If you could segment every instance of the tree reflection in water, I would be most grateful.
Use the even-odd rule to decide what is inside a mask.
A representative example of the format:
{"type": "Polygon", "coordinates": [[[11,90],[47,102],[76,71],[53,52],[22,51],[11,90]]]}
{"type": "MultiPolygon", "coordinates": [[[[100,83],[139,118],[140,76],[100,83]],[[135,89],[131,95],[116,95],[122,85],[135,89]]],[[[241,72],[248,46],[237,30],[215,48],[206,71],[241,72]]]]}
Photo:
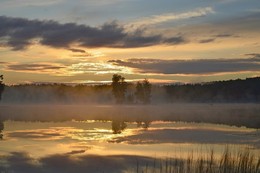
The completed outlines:
{"type": "Polygon", "coordinates": [[[4,139],[3,138],[3,136],[2,132],[4,129],[4,124],[2,120],[1,121],[1,116],[0,119],[0,140],[4,139]]]}
{"type": "Polygon", "coordinates": [[[120,134],[127,126],[127,124],[123,121],[117,120],[113,120],[112,123],[112,129],[114,134],[120,134]]]}
{"type": "Polygon", "coordinates": [[[141,127],[146,129],[151,125],[151,121],[147,120],[143,121],[136,121],[138,129],[139,128],[141,127]]]}
{"type": "MultiPolygon", "coordinates": [[[[114,134],[118,134],[122,133],[122,131],[126,129],[127,125],[125,121],[119,120],[113,120],[112,123],[112,130],[114,134]]],[[[150,127],[151,123],[151,121],[147,120],[143,120],[145,121],[136,121],[137,125],[138,128],[142,128],[147,129],[150,127]]]]}

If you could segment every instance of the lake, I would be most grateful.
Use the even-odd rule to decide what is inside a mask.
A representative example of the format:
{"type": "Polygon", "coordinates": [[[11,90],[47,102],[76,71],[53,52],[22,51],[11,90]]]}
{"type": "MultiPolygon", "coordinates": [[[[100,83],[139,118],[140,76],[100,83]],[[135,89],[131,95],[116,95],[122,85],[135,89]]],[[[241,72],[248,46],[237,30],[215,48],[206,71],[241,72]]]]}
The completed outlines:
{"type": "MultiPolygon", "coordinates": [[[[83,120],[79,118],[69,120],[67,119],[51,121],[41,118],[32,110],[26,117],[12,116],[12,119],[5,119],[0,122],[1,131],[0,150],[0,172],[107,172],[154,172],[162,169],[169,170],[164,172],[169,172],[170,165],[178,165],[180,160],[184,160],[192,156],[195,160],[202,156],[206,158],[210,152],[214,151],[214,156],[216,160],[221,157],[228,147],[232,153],[236,153],[240,151],[249,151],[256,156],[260,156],[260,130],[256,128],[242,126],[242,127],[219,124],[196,122],[190,122],[162,120],[153,120],[152,118],[140,119],[136,119],[136,121],[127,121],[121,118],[117,118],[110,120],[99,120],[95,119],[83,120]],[[38,120],[33,118],[38,117],[38,120]]],[[[5,111],[13,111],[22,107],[12,109],[5,107],[5,111]]],[[[29,109],[26,106],[22,109],[29,109]]],[[[39,110],[39,114],[43,113],[39,110]]]]}

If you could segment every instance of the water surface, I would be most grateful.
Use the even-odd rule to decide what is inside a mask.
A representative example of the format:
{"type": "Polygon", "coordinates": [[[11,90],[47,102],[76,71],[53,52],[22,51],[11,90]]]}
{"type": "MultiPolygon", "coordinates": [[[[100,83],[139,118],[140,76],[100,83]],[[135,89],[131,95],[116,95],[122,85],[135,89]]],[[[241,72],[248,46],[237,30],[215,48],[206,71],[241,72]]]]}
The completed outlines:
{"type": "Polygon", "coordinates": [[[126,127],[120,130],[115,131],[114,122],[108,121],[104,122],[96,121],[77,121],[55,122],[34,122],[12,121],[5,121],[2,136],[0,154],[7,154],[11,152],[25,152],[35,157],[43,157],[47,155],[68,153],[75,154],[87,154],[110,155],[120,154],[121,155],[128,154],[146,156],[166,156],[188,152],[213,148],[221,152],[221,149],[228,145],[243,147],[249,147],[258,151],[260,146],[260,131],[252,128],[238,127],[224,125],[220,125],[197,123],[167,122],[158,121],[147,124],[141,122],[137,123],[120,122],[116,122],[117,124],[124,123],[126,127]]]}

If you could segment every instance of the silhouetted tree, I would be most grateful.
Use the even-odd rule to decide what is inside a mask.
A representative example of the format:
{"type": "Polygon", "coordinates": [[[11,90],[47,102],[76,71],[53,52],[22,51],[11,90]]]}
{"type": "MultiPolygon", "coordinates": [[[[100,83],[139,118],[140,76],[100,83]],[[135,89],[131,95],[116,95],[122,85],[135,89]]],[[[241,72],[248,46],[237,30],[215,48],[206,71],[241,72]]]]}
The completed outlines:
{"type": "Polygon", "coordinates": [[[235,102],[240,103],[247,102],[260,103],[260,77],[255,78],[248,78],[244,80],[239,79],[226,81],[220,81],[204,83],[191,84],[171,85],[164,86],[166,93],[167,100],[170,102],[235,102]]]}
{"type": "Polygon", "coordinates": [[[116,103],[121,104],[125,101],[126,90],[127,88],[127,83],[125,82],[125,78],[120,75],[116,74],[114,74],[112,80],[112,92],[116,100],[116,103]]]}
{"type": "Polygon", "coordinates": [[[147,79],[144,80],[140,82],[140,81],[137,82],[135,95],[136,95],[137,100],[144,104],[149,104],[151,101],[151,85],[147,79]]]}
{"type": "Polygon", "coordinates": [[[3,77],[3,75],[0,75],[0,101],[1,99],[2,93],[4,90],[3,77]]]}

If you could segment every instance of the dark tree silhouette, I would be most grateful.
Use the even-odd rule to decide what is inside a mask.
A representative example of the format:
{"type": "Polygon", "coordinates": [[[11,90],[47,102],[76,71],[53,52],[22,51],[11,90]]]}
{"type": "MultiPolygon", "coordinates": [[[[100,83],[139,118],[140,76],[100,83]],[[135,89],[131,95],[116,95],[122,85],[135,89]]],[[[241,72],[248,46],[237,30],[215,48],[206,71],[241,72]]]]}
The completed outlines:
{"type": "Polygon", "coordinates": [[[140,81],[137,82],[135,96],[136,94],[137,101],[139,101],[144,104],[149,104],[151,101],[151,85],[147,79],[144,80],[140,82],[140,81]]]}
{"type": "Polygon", "coordinates": [[[0,101],[1,99],[2,93],[4,90],[3,77],[3,75],[0,75],[0,101]]]}
{"type": "Polygon", "coordinates": [[[60,84],[25,84],[6,86],[3,84],[3,80],[1,75],[0,86],[0,96],[4,88],[4,92],[7,97],[1,100],[5,103],[58,103],[56,102],[65,103],[100,103],[111,104],[111,102],[118,94],[119,98],[115,99],[118,103],[122,102],[131,104],[135,102],[144,103],[142,100],[145,94],[149,96],[146,102],[161,103],[187,102],[202,103],[256,103],[260,103],[260,77],[250,78],[243,80],[235,80],[211,82],[206,83],[188,84],[170,84],[162,86],[160,85],[154,85],[152,88],[152,99],[151,96],[151,87],[147,81],[145,85],[140,81],[138,85],[119,81],[118,76],[114,76],[118,79],[113,83],[114,87],[110,84],[96,85],[75,85],[75,86],[60,84]],[[120,95],[120,84],[122,83],[123,92],[120,95]],[[150,88],[147,90],[143,89],[150,88]]]}
{"type": "Polygon", "coordinates": [[[127,83],[125,82],[125,78],[120,75],[116,74],[114,74],[112,80],[112,92],[116,100],[116,103],[121,104],[125,101],[125,97],[127,88],[127,83]]]}
{"type": "Polygon", "coordinates": [[[260,77],[255,78],[248,78],[244,80],[239,79],[235,80],[223,81],[210,82],[206,83],[190,84],[174,85],[170,85],[164,86],[166,93],[166,97],[168,102],[208,102],[217,102],[215,103],[223,102],[232,103],[230,102],[243,103],[249,102],[256,103],[260,103],[260,77]]]}

